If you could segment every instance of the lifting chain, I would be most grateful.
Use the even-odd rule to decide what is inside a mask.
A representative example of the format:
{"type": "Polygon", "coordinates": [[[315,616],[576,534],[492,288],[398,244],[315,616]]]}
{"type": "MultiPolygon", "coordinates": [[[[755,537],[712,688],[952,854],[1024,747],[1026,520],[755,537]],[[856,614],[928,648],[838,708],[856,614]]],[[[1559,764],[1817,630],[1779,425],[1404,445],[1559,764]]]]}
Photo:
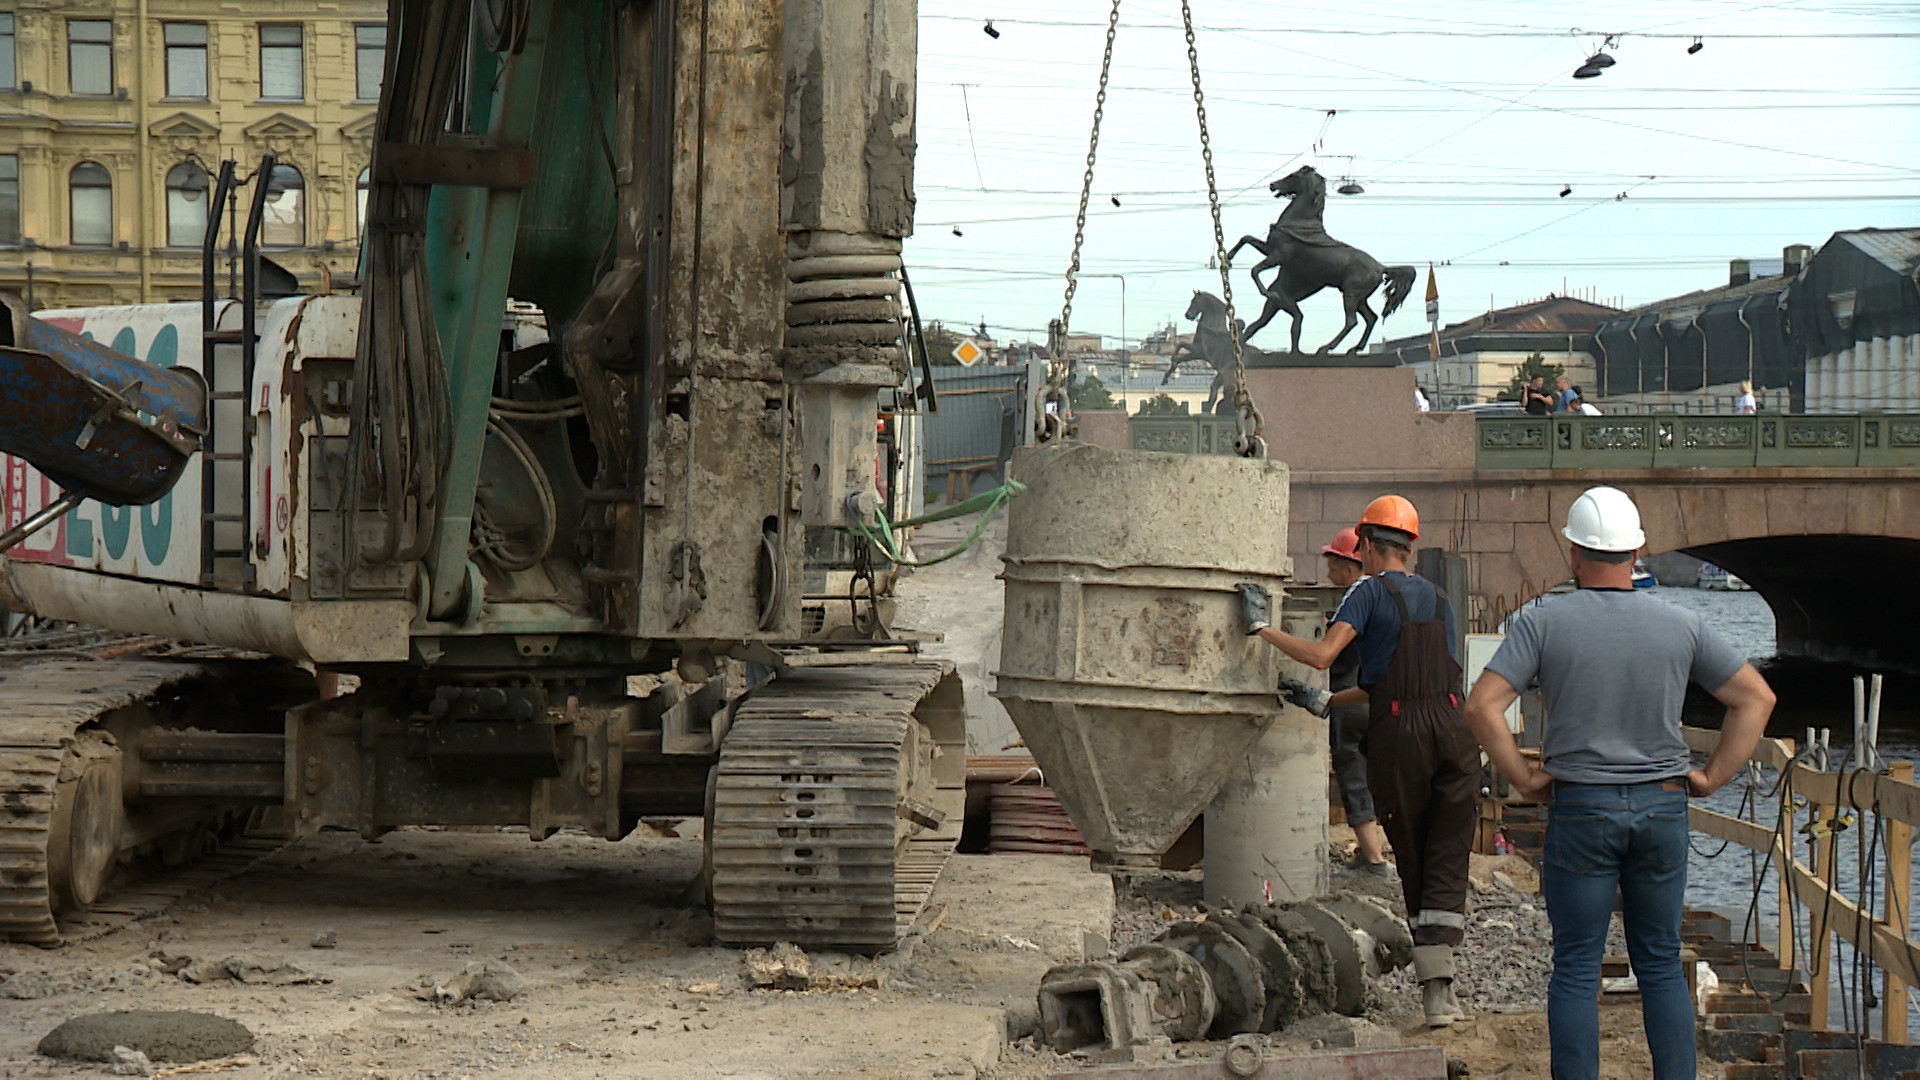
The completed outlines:
{"type": "Polygon", "coordinates": [[[1108,21],[1085,168],[1076,218],[1072,251],[1067,272],[1062,314],[1049,336],[1049,376],[1045,391],[1041,396],[1041,413],[1035,419],[1037,439],[1042,442],[1054,440],[1064,434],[1064,418],[1070,407],[1065,385],[1068,375],[1067,341],[1074,297],[1076,293],[1099,136],[1107,94],[1121,0],[1112,0],[1108,21]]]}
{"type": "Polygon", "coordinates": [[[1234,359],[1233,398],[1237,430],[1234,450],[1241,456],[1263,458],[1266,452],[1263,434],[1264,419],[1247,388],[1242,336],[1233,301],[1215,172],[1206,115],[1190,0],[1181,0],[1181,10],[1212,223],[1228,332],[1234,359]]]}
{"type": "MultiPolygon", "coordinates": [[[[1064,416],[1068,409],[1066,348],[1073,302],[1076,293],[1101,123],[1104,113],[1121,0],[1111,2],[1086,161],[1061,316],[1049,334],[1049,378],[1041,399],[1041,413],[1035,420],[1037,438],[1044,443],[1064,434],[1064,416]]],[[[1190,0],[1182,0],[1181,7],[1216,253],[1234,362],[1233,397],[1237,430],[1235,449],[1241,456],[1264,457],[1263,417],[1247,388],[1243,346],[1233,303],[1219,199],[1207,122],[1190,0]]]]}

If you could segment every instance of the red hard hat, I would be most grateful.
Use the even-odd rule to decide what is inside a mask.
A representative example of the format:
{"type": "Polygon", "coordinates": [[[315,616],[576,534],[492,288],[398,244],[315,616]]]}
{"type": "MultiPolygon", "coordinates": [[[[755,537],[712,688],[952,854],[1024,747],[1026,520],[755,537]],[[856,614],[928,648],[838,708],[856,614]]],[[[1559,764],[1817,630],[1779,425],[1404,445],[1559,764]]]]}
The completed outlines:
{"type": "Polygon", "coordinates": [[[1329,545],[1323,547],[1322,554],[1337,557],[1357,563],[1362,561],[1358,551],[1358,536],[1356,530],[1350,527],[1342,530],[1329,545]]]}
{"type": "Polygon", "coordinates": [[[1417,539],[1419,526],[1418,515],[1410,501],[1398,495],[1384,495],[1372,501],[1365,509],[1359,523],[1359,527],[1377,526],[1405,533],[1411,539],[1417,539]]]}

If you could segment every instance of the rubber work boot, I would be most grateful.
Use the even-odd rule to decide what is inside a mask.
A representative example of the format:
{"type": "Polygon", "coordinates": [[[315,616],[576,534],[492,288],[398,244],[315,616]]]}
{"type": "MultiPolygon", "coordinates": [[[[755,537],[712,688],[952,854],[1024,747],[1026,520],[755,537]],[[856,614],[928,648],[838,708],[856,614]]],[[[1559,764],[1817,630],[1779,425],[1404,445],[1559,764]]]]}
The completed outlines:
{"type": "Polygon", "coordinates": [[[1448,1027],[1458,1021],[1471,1019],[1459,1002],[1452,986],[1455,970],[1452,946],[1442,945],[1427,945],[1414,947],[1414,966],[1416,978],[1422,984],[1423,1002],[1427,1025],[1431,1028],[1448,1027]]]}

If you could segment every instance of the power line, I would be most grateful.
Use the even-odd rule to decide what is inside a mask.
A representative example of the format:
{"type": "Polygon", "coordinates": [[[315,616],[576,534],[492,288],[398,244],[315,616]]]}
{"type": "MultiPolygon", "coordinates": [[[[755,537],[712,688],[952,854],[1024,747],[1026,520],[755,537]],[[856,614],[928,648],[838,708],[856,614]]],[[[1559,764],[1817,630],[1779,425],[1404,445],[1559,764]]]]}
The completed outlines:
{"type": "MultiPolygon", "coordinates": [[[[1711,206],[1741,204],[1827,204],[1893,202],[1914,202],[1920,199],[1913,195],[1872,194],[1850,195],[1826,195],[1676,196],[1653,196],[1633,200],[1639,205],[1688,205],[1711,206]]],[[[1534,197],[1498,196],[1380,196],[1377,206],[1507,206],[1558,205],[1559,199],[1547,196],[1534,197]]],[[[1066,220],[1061,212],[1053,212],[985,217],[939,213],[920,215],[923,220],[950,220],[971,226],[1066,220]]],[[[1171,205],[1122,207],[1091,215],[1090,220],[1132,215],[1198,212],[1204,210],[1204,202],[1194,201],[1171,205]]],[[[1245,208],[1247,204],[1230,204],[1245,208]]]]}
{"type": "MultiPolygon", "coordinates": [[[[1749,143],[1693,133],[1679,132],[1602,116],[1590,116],[1578,110],[1531,103],[1479,91],[1462,90],[1467,93],[1536,110],[1590,120],[1631,129],[1724,145],[1907,173],[1914,171],[1906,167],[1849,159],[1780,147],[1749,143]]],[[[1394,73],[1273,43],[1272,48],[1328,63],[1389,77],[1398,77],[1413,83],[1451,89],[1447,83],[1394,73]]],[[[1231,32],[1244,37],[1245,33],[1231,32]]],[[[1791,35],[1797,40],[1801,35],[1791,35]]]]}
{"type": "Polygon", "coordinates": [[[985,191],[987,187],[981,168],[970,110],[970,101],[967,93],[971,84],[961,83],[956,85],[961,89],[969,147],[980,190],[985,191]]]}
{"type": "MultiPolygon", "coordinates": [[[[1399,27],[1388,29],[1337,27],[1227,25],[1196,25],[1196,31],[1239,34],[1276,34],[1352,37],[1429,37],[1485,39],[1518,38],[1637,38],[1690,41],[1694,39],[1781,41],[1820,40],[1883,40],[1920,38],[1920,31],[1779,33],[1734,31],[1702,33],[1639,31],[1606,31],[1577,28],[1558,29],[1517,27],[1509,29],[1464,30],[1399,27]]],[[[1007,18],[995,17],[995,26],[1104,29],[1106,24],[1080,20],[1007,18]]],[[[1121,21],[1120,27],[1131,30],[1160,30],[1184,32],[1182,24],[1121,21]]],[[[980,21],[976,15],[921,14],[920,19],[972,23],[980,21]]]]}

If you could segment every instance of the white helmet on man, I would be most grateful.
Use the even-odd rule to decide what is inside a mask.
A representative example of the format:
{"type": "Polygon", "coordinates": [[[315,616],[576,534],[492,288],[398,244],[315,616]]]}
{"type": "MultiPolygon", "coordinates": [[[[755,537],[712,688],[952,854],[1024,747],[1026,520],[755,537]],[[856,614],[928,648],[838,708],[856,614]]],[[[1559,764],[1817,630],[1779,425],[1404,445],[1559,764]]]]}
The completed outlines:
{"type": "Polygon", "coordinates": [[[1640,516],[1632,499],[1622,491],[1611,487],[1602,486],[1589,489],[1576,499],[1570,510],[1563,536],[1577,546],[1595,551],[1610,552],[1625,552],[1637,550],[1646,544],[1640,516]]]}

